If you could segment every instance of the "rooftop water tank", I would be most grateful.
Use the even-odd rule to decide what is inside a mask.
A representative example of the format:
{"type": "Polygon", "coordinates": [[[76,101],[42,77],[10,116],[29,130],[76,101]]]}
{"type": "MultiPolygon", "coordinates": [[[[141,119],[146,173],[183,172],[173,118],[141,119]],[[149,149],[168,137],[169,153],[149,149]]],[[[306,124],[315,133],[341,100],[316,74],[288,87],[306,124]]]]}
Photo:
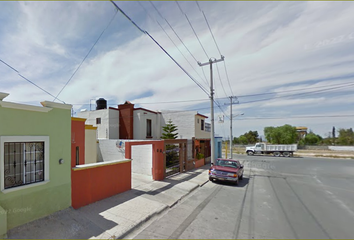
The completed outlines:
{"type": "Polygon", "coordinates": [[[107,109],[107,101],[103,98],[98,98],[100,99],[96,100],[96,110],[105,109],[107,109]]]}

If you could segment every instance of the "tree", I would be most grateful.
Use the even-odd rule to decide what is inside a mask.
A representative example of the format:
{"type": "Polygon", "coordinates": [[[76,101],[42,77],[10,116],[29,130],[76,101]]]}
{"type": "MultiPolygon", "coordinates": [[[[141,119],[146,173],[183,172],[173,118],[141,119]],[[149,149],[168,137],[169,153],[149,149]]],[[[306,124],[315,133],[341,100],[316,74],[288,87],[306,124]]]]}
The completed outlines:
{"type": "Polygon", "coordinates": [[[249,131],[244,134],[239,136],[238,138],[234,137],[233,142],[235,144],[240,144],[244,145],[249,144],[253,144],[257,142],[258,142],[259,136],[257,131],[249,131]]]}
{"type": "Polygon", "coordinates": [[[175,131],[178,131],[178,129],[176,125],[174,125],[171,119],[169,119],[166,125],[162,128],[164,132],[163,134],[162,132],[162,137],[160,138],[165,139],[176,139],[178,135],[179,134],[175,131]]]}
{"type": "Polygon", "coordinates": [[[264,129],[264,133],[267,140],[269,142],[273,144],[292,144],[296,142],[297,138],[297,132],[295,127],[287,124],[282,126],[276,127],[265,127],[264,129]]]}
{"type": "Polygon", "coordinates": [[[338,144],[343,145],[354,145],[354,133],[352,129],[352,128],[348,129],[339,129],[338,144]]]}
{"type": "Polygon", "coordinates": [[[248,144],[248,142],[247,138],[243,135],[242,134],[239,138],[239,140],[240,144],[244,145],[248,144]]]}
{"type": "Polygon", "coordinates": [[[249,132],[244,134],[243,136],[246,138],[248,143],[251,144],[256,144],[254,143],[258,142],[258,138],[259,136],[257,131],[249,131],[249,132]]]}
{"type": "Polygon", "coordinates": [[[311,131],[310,130],[310,134],[309,132],[303,139],[301,139],[299,143],[302,145],[315,145],[319,144],[322,140],[322,137],[318,135],[317,135],[311,131]]]}
{"type": "MultiPolygon", "coordinates": [[[[170,166],[179,161],[178,147],[172,144],[167,144],[166,147],[166,166],[170,166]]],[[[161,139],[176,139],[178,135],[177,130],[178,130],[176,125],[174,125],[171,119],[169,119],[166,125],[162,128],[164,132],[163,131],[161,139]]]]}
{"type": "Polygon", "coordinates": [[[336,130],[335,132],[335,128],[333,125],[332,132],[333,145],[335,145],[335,141],[336,135],[335,134],[336,130]]]}

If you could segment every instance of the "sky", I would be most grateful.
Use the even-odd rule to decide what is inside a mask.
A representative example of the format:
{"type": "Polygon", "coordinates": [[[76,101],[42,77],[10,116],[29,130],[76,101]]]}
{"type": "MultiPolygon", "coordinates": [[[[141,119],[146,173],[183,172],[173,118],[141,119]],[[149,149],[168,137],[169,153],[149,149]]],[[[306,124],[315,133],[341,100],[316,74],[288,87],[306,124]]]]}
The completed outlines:
{"type": "Polygon", "coordinates": [[[335,126],[336,130],[354,127],[354,67],[354,2],[314,2],[218,1],[155,1],[114,1],[126,15],[125,17],[110,1],[43,2],[32,2],[0,1],[0,92],[10,93],[6,101],[36,105],[45,100],[72,104],[74,114],[84,109],[95,109],[95,100],[104,97],[112,108],[127,101],[154,111],[167,110],[183,111],[193,110],[210,117],[210,65],[199,66],[198,62],[203,63],[221,59],[223,55],[225,60],[212,64],[215,105],[215,134],[227,139],[230,135],[230,96],[235,96],[232,106],[233,120],[233,136],[237,137],[251,130],[263,135],[263,127],[288,125],[303,126],[326,138],[335,126]],[[224,118],[223,123],[219,122],[219,118],[224,118]]]}

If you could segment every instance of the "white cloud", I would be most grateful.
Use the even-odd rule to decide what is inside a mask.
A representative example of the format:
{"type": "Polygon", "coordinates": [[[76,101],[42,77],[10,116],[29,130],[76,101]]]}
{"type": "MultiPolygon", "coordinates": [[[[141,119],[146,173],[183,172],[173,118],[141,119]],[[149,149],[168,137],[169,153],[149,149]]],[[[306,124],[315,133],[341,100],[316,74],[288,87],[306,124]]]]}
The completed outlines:
{"type": "MultiPolygon", "coordinates": [[[[317,88],[352,81],[339,78],[345,75],[353,75],[352,65],[354,61],[352,50],[354,43],[351,39],[354,4],[349,2],[198,2],[208,19],[228,69],[232,92],[227,81],[223,63],[219,63],[220,76],[226,95],[222,89],[217,70],[214,64],[214,84],[218,99],[225,113],[229,115],[229,107],[222,105],[228,102],[227,96],[233,94],[240,95],[279,92],[302,88],[306,89],[317,88]]],[[[195,101],[166,104],[160,102],[202,99],[208,99],[207,95],[197,87],[149,37],[139,32],[123,15],[119,13],[79,70],[59,97],[68,103],[75,103],[75,111],[82,107],[87,108],[91,98],[104,97],[111,103],[117,104],[128,100],[139,103],[149,103],[141,106],[154,110],[163,109],[201,109],[201,113],[209,115],[209,102],[195,101]]],[[[56,95],[68,80],[115,13],[111,2],[9,2],[0,11],[10,11],[6,19],[13,28],[0,27],[0,50],[1,58],[37,84],[56,95]]],[[[311,95],[234,105],[233,112],[245,112],[245,117],[257,117],[261,119],[248,121],[236,120],[234,136],[255,129],[262,131],[264,126],[282,124],[289,122],[314,128],[321,134],[335,122],[342,126],[350,126],[352,119],[279,119],[267,120],[263,117],[323,113],[335,110],[349,111],[354,100],[346,88],[321,94],[311,95]]],[[[209,80],[209,67],[200,67],[167,25],[148,2],[142,2],[152,16],[159,20],[191,64],[192,68],[155,22],[149,18],[137,2],[116,2],[140,26],[151,34],[182,66],[209,90],[209,86],[198,75],[209,80]]],[[[187,21],[174,2],[154,2],[156,6],[177,32],[197,61],[204,62],[208,60],[187,21]]],[[[36,102],[53,99],[20,78],[5,65],[0,65],[0,91],[10,92],[9,100],[20,102],[36,102]]],[[[220,57],[203,17],[195,2],[180,2],[182,9],[186,12],[207,52],[212,57],[220,57]]],[[[269,97],[269,96],[240,98],[241,103],[269,97]]],[[[226,120],[223,125],[218,124],[216,130],[227,135],[226,120]]],[[[216,107],[216,116],[223,113],[216,107]]]]}

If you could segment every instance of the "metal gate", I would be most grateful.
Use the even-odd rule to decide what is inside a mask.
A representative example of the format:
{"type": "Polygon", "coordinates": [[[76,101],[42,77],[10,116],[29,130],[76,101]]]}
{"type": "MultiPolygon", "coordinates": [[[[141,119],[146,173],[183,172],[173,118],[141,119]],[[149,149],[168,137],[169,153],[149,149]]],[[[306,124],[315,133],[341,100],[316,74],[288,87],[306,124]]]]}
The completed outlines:
{"type": "Polygon", "coordinates": [[[187,140],[176,139],[174,140],[165,140],[165,161],[166,165],[165,176],[167,177],[172,175],[178,173],[185,171],[186,157],[186,148],[187,140]]]}

